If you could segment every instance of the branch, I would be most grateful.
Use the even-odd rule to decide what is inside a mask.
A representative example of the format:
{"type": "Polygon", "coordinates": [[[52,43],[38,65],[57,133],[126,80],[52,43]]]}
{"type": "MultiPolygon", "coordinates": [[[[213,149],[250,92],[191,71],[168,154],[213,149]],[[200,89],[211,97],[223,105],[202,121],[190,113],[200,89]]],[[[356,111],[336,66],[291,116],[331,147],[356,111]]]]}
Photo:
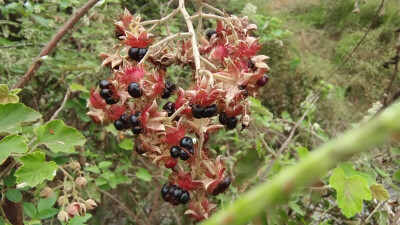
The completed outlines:
{"type": "Polygon", "coordinates": [[[390,82],[387,88],[386,95],[384,99],[383,105],[386,106],[388,102],[387,102],[392,86],[396,76],[399,69],[399,65],[400,49],[400,33],[399,31],[398,38],[398,42],[396,48],[396,54],[394,58],[397,58],[397,60],[394,66],[394,71],[391,78],[390,82]]]}
{"type": "Polygon", "coordinates": [[[305,158],[296,165],[287,168],[278,173],[270,181],[265,182],[244,194],[230,206],[214,215],[208,220],[200,224],[203,225],[234,225],[245,224],[266,209],[274,207],[278,204],[286,202],[289,198],[289,194],[298,188],[306,186],[319,177],[323,176],[328,171],[338,163],[354,155],[367,150],[374,146],[384,143],[390,137],[395,134],[400,132],[400,102],[397,102],[388,108],[374,119],[363,125],[346,133],[338,138],[328,142],[312,152],[305,158]]]}
{"type": "Polygon", "coordinates": [[[27,85],[27,84],[32,78],[43,62],[41,61],[42,57],[46,56],[56,47],[58,43],[66,34],[79,20],[81,18],[89,11],[89,9],[93,7],[99,0],[91,0],[88,2],[78,10],[76,14],[71,17],[65,24],[51,39],[42,50],[39,55],[35,58],[26,73],[22,76],[14,87],[15,88],[21,88],[27,85]]]}

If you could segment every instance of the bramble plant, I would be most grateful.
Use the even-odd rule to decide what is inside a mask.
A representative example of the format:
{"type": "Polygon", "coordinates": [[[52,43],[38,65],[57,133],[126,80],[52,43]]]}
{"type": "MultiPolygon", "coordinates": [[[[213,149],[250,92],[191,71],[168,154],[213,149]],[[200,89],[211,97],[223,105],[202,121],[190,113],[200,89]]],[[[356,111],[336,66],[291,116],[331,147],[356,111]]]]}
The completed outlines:
{"type": "Polygon", "coordinates": [[[134,16],[126,9],[121,16],[121,20],[115,23],[115,33],[120,43],[114,46],[115,53],[102,53],[98,56],[103,59],[102,66],[110,67],[113,76],[99,82],[98,88],[91,90],[88,115],[98,124],[114,123],[115,128],[123,133],[130,129],[135,136],[135,149],[138,154],[143,154],[150,160],[160,166],[164,166],[172,170],[168,182],[161,188],[161,195],[163,199],[173,205],[189,203],[189,209],[184,213],[199,221],[207,219],[216,206],[209,201],[208,196],[223,193],[231,185],[231,178],[224,173],[226,168],[220,155],[213,159],[206,141],[221,129],[235,129],[239,123],[242,130],[250,125],[250,103],[247,99],[248,95],[256,97],[260,89],[267,84],[269,68],[265,62],[268,56],[256,54],[262,48],[257,39],[250,35],[257,27],[249,22],[249,18],[232,16],[205,4],[211,12],[219,15],[205,13],[200,11],[190,16],[186,10],[185,1],[180,0],[179,5],[172,13],[158,20],[142,21],[140,16],[134,16]],[[158,25],[165,25],[168,31],[169,21],[179,14],[183,15],[188,32],[169,33],[166,37],[155,37],[151,33],[158,25]],[[175,74],[167,73],[167,68],[176,65],[190,69],[192,76],[192,83],[186,91],[178,84],[174,84],[167,79],[175,74]],[[216,28],[205,28],[202,20],[216,20],[216,28]],[[168,99],[173,95],[177,96],[175,102],[169,101],[160,107],[160,99],[168,99]],[[197,23],[197,30],[194,29],[193,23],[197,23]],[[152,24],[150,28],[145,27],[152,24]]]}

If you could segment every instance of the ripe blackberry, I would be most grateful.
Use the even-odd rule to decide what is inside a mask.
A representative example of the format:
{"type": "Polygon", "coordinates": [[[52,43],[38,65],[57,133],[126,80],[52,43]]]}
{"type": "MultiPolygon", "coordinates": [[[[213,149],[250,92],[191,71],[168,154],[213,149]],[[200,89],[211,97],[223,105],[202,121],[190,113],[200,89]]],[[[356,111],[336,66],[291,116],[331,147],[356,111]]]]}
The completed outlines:
{"type": "Polygon", "coordinates": [[[143,147],[141,143],[140,142],[136,144],[135,147],[135,151],[139,154],[141,155],[145,153],[146,152],[144,148],[143,150],[143,147]]]}
{"type": "Polygon", "coordinates": [[[216,32],[215,30],[208,30],[206,33],[206,35],[208,39],[209,41],[213,35],[217,33],[216,32]]]}
{"type": "Polygon", "coordinates": [[[105,99],[105,102],[110,105],[115,104],[119,101],[119,98],[115,99],[114,97],[110,97],[110,98],[105,99]]]}
{"type": "Polygon", "coordinates": [[[256,67],[254,62],[252,60],[248,60],[248,66],[254,73],[257,69],[257,67],[256,67]]]}
{"type": "Polygon", "coordinates": [[[217,110],[217,105],[215,104],[211,104],[213,105],[210,105],[204,108],[203,115],[203,117],[212,117],[216,114],[217,110]]]}
{"type": "Polygon", "coordinates": [[[190,198],[190,195],[188,191],[183,191],[183,192],[180,198],[180,202],[181,204],[185,204],[189,202],[190,198]]]}
{"type": "Polygon", "coordinates": [[[194,107],[193,105],[191,111],[194,118],[199,119],[203,118],[204,113],[204,109],[203,107],[199,105],[195,105],[194,107]]]}
{"type": "Polygon", "coordinates": [[[138,60],[135,61],[140,61],[142,58],[143,60],[143,58],[146,54],[148,50],[147,48],[140,48],[138,54],[138,60]]]}
{"type": "Polygon", "coordinates": [[[139,48],[135,47],[133,47],[129,49],[128,54],[130,58],[136,61],[139,61],[139,48]]]}
{"type": "Polygon", "coordinates": [[[112,97],[112,93],[110,89],[101,89],[100,94],[100,95],[103,99],[107,99],[111,97],[112,97]]]}
{"type": "Polygon", "coordinates": [[[176,85],[169,81],[166,81],[165,83],[165,87],[168,91],[172,92],[176,89],[176,85]]]}
{"type": "Polygon", "coordinates": [[[163,109],[167,111],[168,115],[168,117],[172,116],[176,109],[175,108],[175,104],[171,102],[167,102],[163,107],[163,109]]]}
{"type": "Polygon", "coordinates": [[[227,119],[227,116],[225,112],[221,112],[223,113],[220,113],[219,117],[219,121],[222,125],[226,125],[228,117],[227,119]]]}
{"type": "Polygon", "coordinates": [[[177,146],[172,146],[170,149],[170,153],[171,157],[175,158],[179,158],[180,156],[180,148],[177,146]]]}
{"type": "Polygon", "coordinates": [[[140,121],[137,116],[133,115],[132,114],[129,118],[129,124],[133,127],[139,126],[140,125],[140,121]]]}
{"type": "Polygon", "coordinates": [[[130,126],[129,127],[129,122],[128,122],[126,114],[123,114],[120,118],[119,120],[123,123],[124,129],[128,129],[130,126]]]}
{"type": "Polygon", "coordinates": [[[168,89],[164,88],[163,93],[161,97],[164,99],[166,99],[170,97],[171,95],[171,93],[168,89]]]}
{"type": "Polygon", "coordinates": [[[258,85],[256,86],[262,87],[266,85],[268,83],[269,79],[268,75],[266,73],[263,77],[258,80],[256,84],[258,85]]]}
{"type": "Polygon", "coordinates": [[[141,133],[142,132],[142,128],[140,127],[133,127],[132,130],[133,134],[136,134],[137,135],[141,133]]]}
{"type": "Polygon", "coordinates": [[[248,97],[248,90],[247,90],[245,85],[241,85],[240,84],[239,89],[244,91],[241,93],[243,93],[243,97],[246,98],[248,97]]]}
{"type": "Polygon", "coordinates": [[[183,194],[183,192],[182,188],[178,187],[175,189],[174,190],[172,196],[176,199],[180,199],[182,194],[183,194]]]}
{"type": "Polygon", "coordinates": [[[215,195],[217,195],[226,191],[226,189],[230,186],[231,182],[231,178],[228,176],[226,176],[218,185],[214,190],[212,194],[215,195]]]}
{"type": "Polygon", "coordinates": [[[169,185],[168,187],[167,183],[165,183],[162,188],[161,191],[161,195],[164,199],[165,197],[168,193],[169,189],[169,185]]]}
{"type": "Polygon", "coordinates": [[[229,117],[227,120],[226,127],[229,129],[234,129],[236,127],[238,120],[236,117],[229,117]]]}
{"type": "Polygon", "coordinates": [[[100,89],[109,89],[111,85],[111,83],[107,80],[102,80],[99,85],[100,89]]]}
{"type": "Polygon", "coordinates": [[[118,130],[123,130],[124,128],[124,124],[121,120],[118,120],[114,121],[114,127],[118,130]]]}
{"type": "Polygon", "coordinates": [[[193,147],[189,149],[189,153],[192,155],[194,155],[195,151],[195,149],[193,147]]]}
{"type": "Polygon", "coordinates": [[[190,158],[190,156],[186,151],[185,149],[181,148],[179,150],[179,155],[181,160],[185,161],[190,158]]]}
{"type": "Polygon", "coordinates": [[[192,138],[188,137],[183,137],[180,141],[180,145],[181,147],[189,149],[193,147],[193,142],[192,138]]]}
{"type": "Polygon", "coordinates": [[[138,98],[142,96],[142,92],[140,88],[140,85],[137,83],[135,82],[133,82],[129,84],[128,89],[128,93],[134,98],[138,98]]]}

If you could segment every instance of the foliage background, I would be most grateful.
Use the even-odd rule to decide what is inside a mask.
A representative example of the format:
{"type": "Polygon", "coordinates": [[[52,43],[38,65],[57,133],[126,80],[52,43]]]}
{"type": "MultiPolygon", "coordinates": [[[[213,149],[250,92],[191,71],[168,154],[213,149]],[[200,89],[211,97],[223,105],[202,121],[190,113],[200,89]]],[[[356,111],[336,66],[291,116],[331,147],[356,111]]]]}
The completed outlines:
{"type": "MultiPolygon", "coordinates": [[[[328,0],[258,0],[250,1],[228,0],[217,0],[209,3],[230,13],[248,15],[259,28],[257,34],[263,44],[262,52],[270,57],[270,82],[261,95],[261,104],[255,103],[253,115],[258,123],[243,132],[235,131],[221,132],[210,141],[216,154],[223,154],[234,182],[227,193],[214,198],[221,210],[244,191],[299,160],[310,150],[333,137],[354,126],[373,113],[373,104],[382,101],[393,70],[383,68],[382,64],[394,56],[397,37],[395,30],[400,28],[400,6],[397,0],[387,0],[384,9],[378,16],[369,34],[354,55],[341,67],[341,62],[364,35],[381,1],[375,0],[360,3],[360,13],[353,13],[355,0],[332,1],[328,0]],[[300,125],[294,139],[285,152],[271,165],[272,156],[266,145],[276,152],[287,137],[291,128],[304,112],[302,106],[310,104],[309,98],[320,87],[322,94],[300,125]],[[265,174],[266,168],[271,164],[269,173],[265,174]]],[[[88,224],[178,224],[189,224],[188,220],[183,216],[184,207],[171,208],[159,197],[159,191],[168,174],[167,170],[160,170],[133,153],[129,135],[125,137],[119,136],[112,126],[99,126],[92,123],[85,113],[88,90],[111,73],[107,69],[99,67],[98,53],[108,51],[115,42],[113,23],[124,8],[141,15],[143,20],[158,18],[168,12],[167,1],[106,0],[94,7],[62,41],[46,59],[32,81],[19,94],[21,102],[43,114],[44,120],[48,120],[59,107],[67,90],[71,86],[80,89],[72,94],[60,116],[66,124],[77,128],[88,140],[83,148],[71,155],[61,153],[48,156],[59,164],[67,163],[71,157],[85,164],[86,177],[97,185],[88,185],[88,193],[102,203],[93,212],[88,224]],[[134,218],[127,216],[121,208],[122,203],[134,213],[134,218]],[[118,202],[103,193],[110,193],[118,202]]],[[[0,1],[0,52],[0,82],[12,87],[51,37],[81,5],[81,1],[73,0],[53,1],[0,1]]],[[[309,224],[337,224],[346,221],[363,221],[376,207],[377,201],[364,201],[363,211],[348,219],[336,204],[336,191],[329,184],[328,175],[315,184],[323,187],[321,191],[300,190],[291,197],[289,205],[269,211],[266,215],[252,224],[309,224]],[[328,217],[320,215],[325,211],[328,217]]],[[[381,149],[374,149],[369,153],[350,160],[351,165],[385,187],[392,198],[397,198],[400,179],[398,145],[387,145],[381,149]]],[[[34,190],[24,191],[25,200],[37,204],[39,192],[43,185],[34,190]]],[[[380,207],[372,219],[373,224],[381,223],[389,213],[380,207]]],[[[172,67],[168,72],[174,75],[174,81],[183,82],[188,74],[172,67]]],[[[392,95],[399,90],[399,78],[394,82],[392,95]]],[[[184,29],[177,23],[171,30],[184,29]]],[[[166,31],[160,29],[155,32],[162,34],[166,31]]]]}

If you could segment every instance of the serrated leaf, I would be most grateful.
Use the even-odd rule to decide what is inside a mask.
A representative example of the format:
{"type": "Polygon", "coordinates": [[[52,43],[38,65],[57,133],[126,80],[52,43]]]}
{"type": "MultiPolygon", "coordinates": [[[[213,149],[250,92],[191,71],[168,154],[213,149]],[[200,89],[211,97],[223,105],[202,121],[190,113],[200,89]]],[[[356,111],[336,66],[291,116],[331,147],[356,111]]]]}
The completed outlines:
{"type": "Polygon", "coordinates": [[[365,173],[358,171],[355,170],[353,164],[349,163],[340,163],[339,166],[343,171],[346,175],[347,177],[353,175],[358,175],[366,179],[368,183],[369,186],[377,182],[373,178],[372,177],[365,173]]]}
{"type": "Polygon", "coordinates": [[[265,107],[261,104],[260,100],[257,99],[252,97],[247,98],[250,100],[250,106],[251,110],[255,111],[255,112],[264,116],[269,120],[273,118],[273,114],[265,107]]]}
{"type": "Polygon", "coordinates": [[[149,171],[143,168],[139,168],[137,172],[135,174],[137,177],[143,180],[149,182],[147,181],[151,181],[151,177],[152,178],[149,172],[147,172],[149,171]]]}
{"type": "Polygon", "coordinates": [[[71,91],[79,91],[87,93],[89,93],[88,89],[83,86],[83,85],[76,83],[72,83],[70,86],[71,91]]]}
{"type": "Polygon", "coordinates": [[[74,218],[73,218],[68,221],[68,225],[85,225],[85,224],[87,221],[88,220],[92,217],[92,215],[88,213],[87,212],[85,216],[74,216],[74,218]]]}
{"type": "Polygon", "coordinates": [[[21,163],[22,162],[23,166],[19,167],[15,174],[17,178],[17,183],[20,184],[25,183],[32,188],[36,186],[45,180],[51,181],[54,177],[56,173],[57,167],[56,163],[52,161],[48,162],[45,162],[45,154],[41,152],[37,151],[27,155],[20,158],[21,163]]]}
{"type": "Polygon", "coordinates": [[[337,199],[338,205],[342,210],[344,215],[348,218],[352,217],[357,213],[361,212],[363,203],[363,200],[372,200],[372,195],[370,189],[369,189],[367,180],[361,176],[357,175],[346,176],[345,172],[340,168],[335,168],[332,172],[330,179],[330,184],[337,192],[337,199]]]}
{"type": "Polygon", "coordinates": [[[370,187],[370,189],[372,193],[373,198],[374,198],[380,201],[388,200],[390,197],[388,191],[384,188],[382,184],[372,184],[370,187]]]}
{"type": "Polygon", "coordinates": [[[38,142],[46,145],[52,151],[56,153],[59,152],[74,153],[74,146],[83,145],[86,141],[85,137],[79,133],[79,131],[74,128],[65,125],[63,121],[59,120],[54,120],[44,125],[40,126],[36,128],[35,133],[37,136],[37,140],[38,142]]]}
{"type": "Polygon", "coordinates": [[[1,140],[0,143],[0,164],[12,153],[24,153],[28,151],[28,147],[26,143],[28,140],[27,138],[22,136],[16,135],[9,135],[1,140]]]}
{"type": "Polygon", "coordinates": [[[23,208],[24,212],[28,217],[32,218],[36,218],[37,216],[37,211],[36,207],[32,204],[28,202],[24,202],[23,204],[23,208]]]}
{"type": "Polygon", "coordinates": [[[17,203],[21,201],[22,199],[22,194],[19,190],[15,189],[9,189],[5,194],[6,198],[12,202],[16,202],[17,203]]]}
{"type": "Polygon", "coordinates": [[[123,149],[126,150],[133,150],[133,143],[132,139],[126,138],[124,140],[120,142],[118,146],[123,149]]]}
{"type": "Polygon", "coordinates": [[[41,118],[41,114],[32,109],[31,109],[20,103],[9,103],[5,104],[0,104],[0,136],[4,136],[8,134],[20,133],[22,130],[21,124],[26,124],[30,122],[34,122],[41,118]]]}
{"type": "Polygon", "coordinates": [[[17,91],[10,91],[7,85],[5,84],[0,84],[0,104],[13,103],[17,103],[19,102],[19,98],[16,94],[18,93],[18,89],[15,90],[17,91]]]}

